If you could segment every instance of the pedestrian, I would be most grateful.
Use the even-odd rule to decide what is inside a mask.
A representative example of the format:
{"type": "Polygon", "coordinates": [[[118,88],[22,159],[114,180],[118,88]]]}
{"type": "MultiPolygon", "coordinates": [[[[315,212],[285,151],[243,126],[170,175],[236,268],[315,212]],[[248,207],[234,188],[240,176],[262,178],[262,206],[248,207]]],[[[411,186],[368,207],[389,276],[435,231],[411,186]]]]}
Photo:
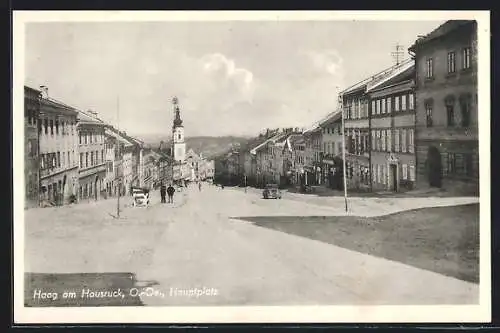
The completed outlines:
{"type": "Polygon", "coordinates": [[[168,203],[173,203],[173,197],[175,190],[171,183],[166,191],[167,191],[168,197],[168,203]]]}
{"type": "Polygon", "coordinates": [[[160,191],[161,197],[161,203],[166,203],[166,186],[162,184],[161,187],[160,191]]]}
{"type": "Polygon", "coordinates": [[[202,186],[201,182],[198,183],[199,191],[201,191],[202,186]]]}

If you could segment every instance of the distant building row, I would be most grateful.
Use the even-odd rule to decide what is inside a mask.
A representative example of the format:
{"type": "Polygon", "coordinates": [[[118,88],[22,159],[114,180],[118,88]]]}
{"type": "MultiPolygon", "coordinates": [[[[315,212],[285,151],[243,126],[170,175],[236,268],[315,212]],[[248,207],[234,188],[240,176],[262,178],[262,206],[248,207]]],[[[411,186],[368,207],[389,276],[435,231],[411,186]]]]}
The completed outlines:
{"type": "Polygon", "coordinates": [[[148,148],[139,140],[119,131],[112,126],[103,122],[92,112],[85,112],[48,97],[47,91],[34,89],[24,86],[25,159],[25,207],[31,207],[41,205],[58,205],[85,200],[96,200],[117,195],[119,190],[121,195],[130,193],[132,186],[152,188],[163,180],[171,178],[171,161],[170,157],[148,148]]]}
{"type": "Polygon", "coordinates": [[[343,185],[342,135],[345,135],[346,170],[348,188],[363,191],[383,190],[398,191],[409,189],[432,187],[461,190],[478,194],[479,179],[478,126],[477,75],[477,27],[475,21],[448,21],[424,37],[420,38],[409,48],[412,58],[364,80],[342,91],[339,96],[339,103],[343,109],[345,134],[342,127],[342,110],[338,110],[308,130],[288,129],[268,131],[249,147],[233,150],[218,163],[220,177],[227,182],[261,186],[267,183],[277,183],[282,186],[325,185],[332,188],[341,189],[343,185]]]}

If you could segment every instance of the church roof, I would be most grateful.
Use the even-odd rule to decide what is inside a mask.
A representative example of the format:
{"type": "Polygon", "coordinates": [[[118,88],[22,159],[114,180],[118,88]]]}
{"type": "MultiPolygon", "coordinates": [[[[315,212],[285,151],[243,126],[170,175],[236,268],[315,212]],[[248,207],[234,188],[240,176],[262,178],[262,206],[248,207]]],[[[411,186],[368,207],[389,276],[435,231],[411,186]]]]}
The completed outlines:
{"type": "Polygon", "coordinates": [[[175,116],[173,124],[174,127],[182,127],[182,124],[183,122],[180,116],[180,110],[178,106],[177,106],[175,110],[175,116]]]}

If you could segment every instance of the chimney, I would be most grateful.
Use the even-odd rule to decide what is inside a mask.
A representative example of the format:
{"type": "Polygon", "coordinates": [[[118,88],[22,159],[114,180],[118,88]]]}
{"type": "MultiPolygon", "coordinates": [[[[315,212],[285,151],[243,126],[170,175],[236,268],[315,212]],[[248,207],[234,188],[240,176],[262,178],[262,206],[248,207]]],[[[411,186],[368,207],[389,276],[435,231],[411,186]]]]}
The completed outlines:
{"type": "Polygon", "coordinates": [[[41,97],[44,99],[48,99],[49,97],[48,91],[48,87],[43,85],[40,86],[41,93],[41,97]]]}

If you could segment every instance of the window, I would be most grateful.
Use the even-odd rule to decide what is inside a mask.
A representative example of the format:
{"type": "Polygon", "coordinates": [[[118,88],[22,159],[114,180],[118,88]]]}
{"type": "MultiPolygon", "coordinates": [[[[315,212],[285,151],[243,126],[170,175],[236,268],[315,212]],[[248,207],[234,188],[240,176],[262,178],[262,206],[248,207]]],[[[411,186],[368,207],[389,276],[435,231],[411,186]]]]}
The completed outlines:
{"type": "Polygon", "coordinates": [[[53,124],[53,120],[49,120],[49,124],[50,130],[51,133],[49,134],[53,135],[54,134],[54,130],[53,126],[54,128],[53,124]]]}
{"type": "Polygon", "coordinates": [[[392,98],[388,97],[390,98],[387,98],[387,113],[391,113],[392,112],[392,108],[391,101],[392,103],[392,98]]]}
{"type": "Polygon", "coordinates": [[[372,151],[376,150],[376,133],[373,129],[371,132],[372,149],[372,151]]]}
{"type": "Polygon", "coordinates": [[[473,175],[472,156],[471,154],[464,154],[464,162],[465,172],[464,172],[466,176],[470,177],[473,175]]]}
{"type": "Polygon", "coordinates": [[[401,98],[401,110],[404,111],[406,110],[406,97],[407,97],[406,95],[402,95],[401,98]]]}
{"type": "Polygon", "coordinates": [[[471,48],[469,47],[465,48],[464,48],[462,52],[462,68],[465,69],[469,69],[471,66],[471,48]]]}
{"type": "Polygon", "coordinates": [[[392,151],[392,130],[388,129],[390,130],[387,130],[387,151],[390,152],[392,151]]]}
{"type": "Polygon", "coordinates": [[[448,73],[455,73],[456,69],[455,70],[456,61],[455,52],[449,52],[447,58],[447,65],[448,73]]]}
{"type": "Polygon", "coordinates": [[[457,154],[452,153],[448,153],[448,164],[447,173],[450,175],[455,175],[457,172],[456,156],[457,154]]]}
{"type": "Polygon", "coordinates": [[[428,102],[425,106],[426,112],[426,123],[427,127],[432,127],[433,125],[433,108],[432,103],[428,102]]]}
{"type": "Polygon", "coordinates": [[[426,78],[432,78],[433,76],[433,60],[432,58],[428,58],[426,61],[426,78]]]}
{"type": "Polygon", "coordinates": [[[104,150],[102,150],[101,153],[101,162],[104,162],[104,150]]]}
{"type": "Polygon", "coordinates": [[[382,99],[381,102],[381,114],[385,114],[386,112],[385,113],[386,109],[385,111],[386,102],[385,99],[382,99]]]}
{"type": "Polygon", "coordinates": [[[382,130],[381,137],[381,138],[382,144],[381,142],[382,148],[381,146],[382,150],[382,151],[386,151],[386,130],[382,130]]]}
{"type": "Polygon", "coordinates": [[[395,111],[399,111],[399,106],[400,108],[399,101],[399,96],[396,96],[395,99],[394,105],[395,111]]]}
{"type": "Polygon", "coordinates": [[[90,161],[92,167],[94,164],[94,152],[91,152],[90,157],[90,161]]]}
{"type": "Polygon", "coordinates": [[[88,134],[86,133],[84,133],[84,136],[85,140],[84,141],[86,145],[88,142],[88,134]]]}
{"type": "Polygon", "coordinates": [[[382,183],[382,165],[377,165],[377,171],[378,183],[382,183]]]}
{"type": "Polygon", "coordinates": [[[178,140],[181,140],[181,134],[178,134],[178,140]]]}
{"type": "Polygon", "coordinates": [[[48,134],[48,120],[46,119],[44,119],[44,130],[45,134],[48,134]]]}
{"type": "Polygon", "coordinates": [[[381,165],[382,172],[381,173],[382,180],[382,184],[386,185],[386,181],[387,169],[386,171],[387,165],[383,164],[384,165],[381,165]]]}
{"type": "Polygon", "coordinates": [[[82,144],[82,133],[79,133],[79,144],[82,144]]]}
{"type": "Polygon", "coordinates": [[[402,178],[403,180],[407,180],[408,178],[408,165],[406,164],[402,164],[402,178]]]}
{"type": "Polygon", "coordinates": [[[447,122],[448,127],[454,127],[455,125],[454,107],[452,103],[448,102],[446,104],[447,122]]]}
{"type": "Polygon", "coordinates": [[[61,156],[60,152],[57,152],[57,167],[60,167],[61,165],[61,156]]]}
{"type": "Polygon", "coordinates": [[[415,166],[413,165],[409,165],[408,168],[409,173],[408,177],[409,175],[409,180],[411,181],[415,181],[415,166]]]}
{"type": "Polygon", "coordinates": [[[414,95],[415,94],[411,93],[409,95],[409,110],[414,110],[414,106],[415,102],[414,99],[414,95]]]}
{"type": "Polygon", "coordinates": [[[63,168],[66,160],[66,154],[67,153],[63,152],[62,155],[61,166],[62,164],[63,168]]]}
{"type": "Polygon", "coordinates": [[[394,140],[395,138],[395,143],[394,147],[395,152],[399,152],[400,151],[399,134],[399,129],[395,129],[394,140]]]}
{"type": "Polygon", "coordinates": [[[407,149],[406,134],[406,129],[402,129],[401,132],[401,151],[406,153],[407,149]]]}
{"type": "Polygon", "coordinates": [[[83,168],[84,164],[83,166],[83,153],[80,153],[80,168],[83,168]]]}
{"type": "Polygon", "coordinates": [[[68,150],[67,158],[67,162],[68,166],[71,166],[71,155],[69,151],[68,150]]]}
{"type": "Polygon", "coordinates": [[[461,126],[464,127],[468,127],[470,126],[471,114],[471,99],[470,95],[466,95],[461,98],[461,115],[462,117],[461,122],[461,126]]]}
{"type": "Polygon", "coordinates": [[[408,142],[409,140],[408,148],[408,152],[413,153],[414,153],[414,129],[409,129],[408,132],[408,142]]]}
{"type": "Polygon", "coordinates": [[[371,113],[372,115],[376,113],[376,101],[374,100],[372,100],[371,105],[371,113]]]}
{"type": "Polygon", "coordinates": [[[89,158],[88,154],[89,155],[87,151],[85,154],[85,167],[88,167],[89,165],[88,156],[89,158]]]}
{"type": "Polygon", "coordinates": [[[56,119],[55,123],[56,135],[60,134],[59,133],[59,123],[56,119]]]}

